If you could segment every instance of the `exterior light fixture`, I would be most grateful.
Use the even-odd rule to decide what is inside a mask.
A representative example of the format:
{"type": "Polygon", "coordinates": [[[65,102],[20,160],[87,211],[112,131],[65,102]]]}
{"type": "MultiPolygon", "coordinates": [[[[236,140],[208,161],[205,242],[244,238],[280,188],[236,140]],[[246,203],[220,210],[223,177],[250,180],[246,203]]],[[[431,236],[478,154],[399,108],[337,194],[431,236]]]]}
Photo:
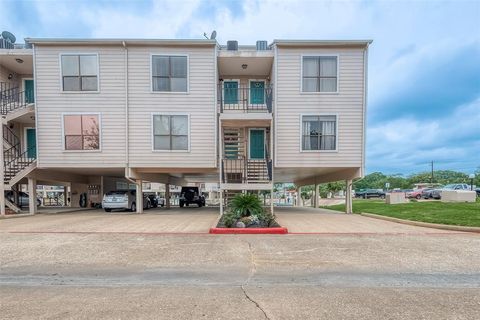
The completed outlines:
{"type": "Polygon", "coordinates": [[[17,63],[21,63],[20,64],[24,62],[24,60],[19,58],[17,58],[15,59],[17,63]]]}
{"type": "Polygon", "coordinates": [[[241,68],[242,66],[242,69],[247,69],[248,65],[246,64],[242,64],[241,68]]]}

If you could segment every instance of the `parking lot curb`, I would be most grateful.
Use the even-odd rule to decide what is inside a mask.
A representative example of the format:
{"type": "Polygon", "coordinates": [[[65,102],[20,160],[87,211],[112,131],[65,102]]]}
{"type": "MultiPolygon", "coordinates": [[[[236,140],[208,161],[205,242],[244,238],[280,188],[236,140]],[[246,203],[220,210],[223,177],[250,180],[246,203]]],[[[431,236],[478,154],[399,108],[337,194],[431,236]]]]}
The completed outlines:
{"type": "Polygon", "coordinates": [[[275,227],[271,228],[210,228],[210,234],[288,234],[288,229],[284,227],[275,227]]]}
{"type": "Polygon", "coordinates": [[[446,230],[467,232],[480,233],[480,227],[473,227],[463,226],[449,225],[430,223],[410,220],[406,220],[387,216],[380,215],[369,213],[361,213],[362,216],[394,222],[409,225],[415,226],[432,228],[446,230]]]}

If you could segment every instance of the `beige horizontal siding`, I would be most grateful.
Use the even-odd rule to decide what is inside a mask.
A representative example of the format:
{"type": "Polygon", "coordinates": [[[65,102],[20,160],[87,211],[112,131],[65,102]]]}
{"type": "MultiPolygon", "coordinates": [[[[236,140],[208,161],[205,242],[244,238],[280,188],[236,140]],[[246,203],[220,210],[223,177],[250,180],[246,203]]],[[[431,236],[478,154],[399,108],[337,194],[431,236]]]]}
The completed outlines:
{"type": "Polygon", "coordinates": [[[364,74],[363,49],[345,48],[318,49],[308,48],[281,48],[277,49],[277,73],[275,77],[277,88],[275,105],[276,127],[276,139],[275,143],[276,153],[276,167],[362,167],[363,139],[363,120],[364,74]],[[301,55],[339,54],[339,94],[301,94],[301,55]],[[301,128],[300,115],[309,113],[338,114],[338,152],[301,152],[301,128]]]}
{"type": "Polygon", "coordinates": [[[38,152],[38,162],[40,167],[123,167],[125,163],[125,74],[123,48],[111,46],[87,47],[89,46],[67,47],[37,46],[35,51],[36,83],[37,97],[36,104],[38,152]],[[64,53],[77,53],[97,53],[99,58],[99,93],[62,93],[59,54],[64,53]],[[62,122],[62,114],[70,112],[100,113],[102,126],[101,131],[101,151],[63,151],[62,122]]]}
{"type": "Polygon", "coordinates": [[[215,62],[215,51],[213,47],[198,48],[152,47],[135,47],[129,49],[129,87],[130,157],[130,167],[172,167],[199,168],[214,167],[216,163],[216,133],[215,129],[216,117],[215,91],[216,87],[215,62]],[[189,58],[189,93],[165,93],[151,92],[150,65],[151,54],[187,54],[189,58]],[[152,136],[151,121],[152,113],[188,113],[190,117],[190,152],[184,152],[152,151],[152,136]]]}
{"type": "MultiPolygon", "coordinates": [[[[124,65],[124,47],[107,46],[103,47],[65,47],[37,46],[36,53],[37,88],[38,155],[40,167],[125,167],[125,87],[126,71],[124,65]],[[100,80],[99,93],[62,93],[58,55],[63,52],[98,53],[99,57],[100,80]],[[100,112],[102,117],[101,152],[65,152],[62,148],[62,122],[61,114],[66,112],[100,112]]],[[[215,167],[215,99],[214,48],[209,48],[129,47],[129,146],[130,150],[129,165],[133,167],[215,167]],[[163,93],[152,93],[150,79],[150,58],[152,53],[165,54],[176,53],[189,54],[189,94],[163,93]],[[190,152],[152,152],[151,113],[176,112],[190,114],[190,152]]]]}

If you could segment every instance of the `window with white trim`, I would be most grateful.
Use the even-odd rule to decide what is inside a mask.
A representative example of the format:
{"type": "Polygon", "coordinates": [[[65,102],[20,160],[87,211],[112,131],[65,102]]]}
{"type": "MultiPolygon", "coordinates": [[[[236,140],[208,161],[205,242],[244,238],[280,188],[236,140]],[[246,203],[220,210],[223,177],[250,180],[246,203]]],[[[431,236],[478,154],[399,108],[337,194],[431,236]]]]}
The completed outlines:
{"type": "Polygon", "coordinates": [[[64,142],[65,150],[100,150],[100,133],[99,114],[72,114],[63,116],[64,138],[64,142]]]}
{"type": "Polygon", "coordinates": [[[63,91],[98,91],[98,56],[95,54],[68,54],[64,55],[61,55],[62,83],[62,87],[63,91]]]}
{"type": "Polygon", "coordinates": [[[188,60],[186,56],[180,56],[152,55],[152,91],[157,92],[187,92],[188,84],[188,60]]]}
{"type": "Polygon", "coordinates": [[[302,118],[302,151],[329,150],[336,150],[336,138],[337,126],[337,117],[333,115],[304,115],[302,118]]]}
{"type": "Polygon", "coordinates": [[[303,56],[302,87],[302,92],[337,92],[337,75],[338,61],[336,56],[303,56]]]}
{"type": "Polygon", "coordinates": [[[153,150],[188,150],[189,142],[189,120],[187,115],[153,115],[153,150]]]}

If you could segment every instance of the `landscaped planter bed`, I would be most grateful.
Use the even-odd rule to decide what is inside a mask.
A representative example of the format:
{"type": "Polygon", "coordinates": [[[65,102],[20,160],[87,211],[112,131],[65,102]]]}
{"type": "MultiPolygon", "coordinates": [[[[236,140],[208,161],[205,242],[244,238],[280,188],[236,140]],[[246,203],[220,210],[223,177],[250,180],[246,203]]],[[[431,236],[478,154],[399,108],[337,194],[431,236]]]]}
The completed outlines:
{"type": "Polygon", "coordinates": [[[227,227],[221,217],[216,227],[212,227],[210,230],[210,234],[288,234],[288,229],[279,225],[275,220],[268,225],[257,225],[247,226],[243,228],[227,227]]]}
{"type": "Polygon", "coordinates": [[[210,229],[210,233],[215,234],[284,234],[288,233],[288,229],[279,225],[275,220],[274,215],[263,207],[257,195],[247,193],[236,195],[231,202],[230,202],[226,212],[220,218],[216,226],[210,229]]]}

